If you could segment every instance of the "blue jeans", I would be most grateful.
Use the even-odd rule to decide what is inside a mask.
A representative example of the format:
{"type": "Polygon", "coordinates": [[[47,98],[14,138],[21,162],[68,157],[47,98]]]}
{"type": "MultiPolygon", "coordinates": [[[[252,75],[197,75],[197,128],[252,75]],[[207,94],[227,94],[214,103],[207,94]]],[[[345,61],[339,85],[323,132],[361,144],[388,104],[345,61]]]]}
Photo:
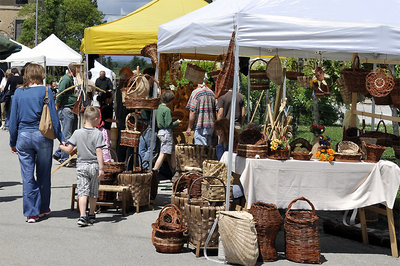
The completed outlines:
{"type": "Polygon", "coordinates": [[[6,102],[5,107],[5,123],[4,128],[7,129],[9,128],[9,123],[11,110],[12,100],[13,96],[11,96],[10,100],[6,102]]]}
{"type": "Polygon", "coordinates": [[[211,145],[213,132],[214,129],[212,128],[202,128],[200,129],[195,129],[194,134],[194,144],[197,145],[211,145]]]}
{"type": "MultiPolygon", "coordinates": [[[[140,137],[139,142],[139,154],[144,162],[143,165],[144,169],[149,167],[150,151],[151,138],[152,130],[151,126],[149,125],[145,131],[144,131],[140,137]]],[[[155,134],[153,142],[153,161],[157,156],[157,139],[156,134],[155,134]]]]}
{"type": "Polygon", "coordinates": [[[37,216],[40,212],[48,210],[50,205],[51,185],[51,177],[52,155],[53,141],[44,137],[38,129],[37,131],[21,132],[18,135],[16,146],[20,163],[21,173],[23,184],[23,210],[24,216],[37,216]],[[36,167],[36,179],[35,181],[34,173],[36,167]]]}
{"type": "MultiPolygon", "coordinates": [[[[62,132],[65,138],[65,140],[67,140],[71,137],[72,133],[73,123],[74,123],[75,115],[72,111],[71,108],[65,107],[59,110],[58,109],[58,113],[60,121],[62,128],[62,132]]],[[[70,154],[62,152],[59,147],[54,154],[54,156],[59,157],[60,157],[61,161],[61,163],[68,159],[70,154]]]]}

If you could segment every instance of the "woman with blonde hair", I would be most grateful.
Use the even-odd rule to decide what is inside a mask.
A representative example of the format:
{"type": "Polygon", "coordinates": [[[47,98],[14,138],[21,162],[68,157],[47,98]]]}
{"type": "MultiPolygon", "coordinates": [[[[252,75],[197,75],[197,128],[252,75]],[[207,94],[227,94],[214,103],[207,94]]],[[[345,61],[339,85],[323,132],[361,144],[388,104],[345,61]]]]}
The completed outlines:
{"type": "Polygon", "coordinates": [[[19,159],[23,184],[23,213],[27,218],[27,223],[34,223],[41,217],[50,214],[51,172],[52,160],[53,140],[43,136],[39,129],[39,125],[47,89],[48,94],[48,104],[55,135],[60,142],[65,143],[60,124],[56,111],[52,91],[48,89],[43,85],[44,75],[44,68],[36,64],[31,64],[26,67],[24,77],[24,86],[15,90],[11,110],[9,127],[11,152],[18,155],[19,159]]]}

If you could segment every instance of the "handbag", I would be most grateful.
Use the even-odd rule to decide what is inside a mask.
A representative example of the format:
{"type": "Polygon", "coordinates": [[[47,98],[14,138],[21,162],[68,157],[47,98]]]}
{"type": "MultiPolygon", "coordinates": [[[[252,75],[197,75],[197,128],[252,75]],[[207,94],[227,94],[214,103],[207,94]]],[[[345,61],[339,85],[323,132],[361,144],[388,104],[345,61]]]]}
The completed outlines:
{"type": "Polygon", "coordinates": [[[49,139],[53,139],[57,138],[55,136],[53,124],[51,118],[50,110],[48,105],[49,101],[48,94],[48,90],[49,89],[45,88],[46,92],[45,97],[43,100],[43,107],[40,121],[39,126],[39,130],[42,134],[45,137],[49,139]]]}
{"type": "Polygon", "coordinates": [[[8,88],[8,90],[4,90],[0,92],[0,103],[5,102],[6,102],[10,101],[11,97],[11,92],[8,88]]]}

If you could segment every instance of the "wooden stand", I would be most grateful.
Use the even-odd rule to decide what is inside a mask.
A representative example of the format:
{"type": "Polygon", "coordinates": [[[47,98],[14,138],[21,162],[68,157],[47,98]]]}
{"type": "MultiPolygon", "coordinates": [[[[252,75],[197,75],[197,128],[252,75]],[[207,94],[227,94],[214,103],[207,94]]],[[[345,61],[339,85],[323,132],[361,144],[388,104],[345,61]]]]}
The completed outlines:
{"type": "MultiPolygon", "coordinates": [[[[125,186],[121,186],[117,185],[118,186],[110,185],[99,185],[99,191],[112,192],[120,192],[122,195],[121,205],[118,205],[118,202],[97,202],[96,205],[101,206],[117,207],[121,207],[122,215],[126,217],[126,212],[127,204],[129,200],[129,187],[125,186]]],[[[78,198],[77,196],[76,189],[77,185],[73,183],[72,187],[71,198],[71,210],[74,210],[75,201],[77,205],[77,209],[79,210],[78,198]]]]}
{"type": "MultiPolygon", "coordinates": [[[[193,246],[195,249],[195,254],[197,258],[200,256],[200,250],[203,249],[204,251],[204,246],[201,246],[199,241],[197,244],[190,243],[192,242],[187,242],[187,248],[189,248],[189,244],[193,246]]],[[[218,249],[218,245],[217,247],[207,247],[207,250],[216,250],[218,249]]]]}
{"type": "Polygon", "coordinates": [[[392,257],[396,257],[395,258],[399,257],[398,252],[397,242],[395,228],[393,214],[393,210],[387,207],[384,209],[373,206],[357,209],[359,210],[362,233],[363,244],[368,244],[368,237],[366,221],[365,214],[365,210],[367,210],[381,214],[387,216],[391,247],[392,257]]]}

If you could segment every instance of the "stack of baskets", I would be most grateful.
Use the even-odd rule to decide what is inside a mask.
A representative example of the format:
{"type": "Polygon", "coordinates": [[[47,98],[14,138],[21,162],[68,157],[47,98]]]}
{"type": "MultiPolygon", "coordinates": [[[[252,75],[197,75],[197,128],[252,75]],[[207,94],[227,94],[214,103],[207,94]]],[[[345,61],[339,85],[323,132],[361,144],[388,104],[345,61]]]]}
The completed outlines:
{"type": "MultiPolygon", "coordinates": [[[[207,160],[203,162],[203,175],[207,177],[203,179],[201,188],[202,198],[210,202],[221,202],[225,201],[225,188],[227,184],[227,169],[226,165],[222,162],[214,160],[207,160]]],[[[239,181],[238,178],[232,178],[231,182],[230,191],[230,197],[232,200],[232,188],[234,184],[238,184],[239,181]]]]}
{"type": "Polygon", "coordinates": [[[318,217],[315,213],[315,209],[312,203],[307,199],[302,197],[292,201],[288,207],[285,216],[285,222],[284,226],[285,232],[285,238],[286,258],[292,261],[300,263],[321,263],[320,247],[318,225],[318,217]],[[312,210],[310,211],[292,211],[291,208],[295,202],[300,200],[305,201],[311,206],[312,210]]]}
{"type": "Polygon", "coordinates": [[[182,214],[178,207],[173,204],[169,204],[163,207],[156,222],[152,224],[153,231],[152,234],[152,242],[155,247],[157,252],[166,253],[176,253],[181,251],[183,247],[184,243],[184,231],[186,231],[186,227],[183,225],[182,214]]]}
{"type": "Polygon", "coordinates": [[[260,254],[260,259],[263,261],[273,261],[277,260],[278,256],[275,246],[275,242],[277,235],[280,230],[283,220],[276,206],[277,205],[261,202],[260,201],[252,204],[249,211],[253,216],[254,222],[255,220],[260,254]]]}

